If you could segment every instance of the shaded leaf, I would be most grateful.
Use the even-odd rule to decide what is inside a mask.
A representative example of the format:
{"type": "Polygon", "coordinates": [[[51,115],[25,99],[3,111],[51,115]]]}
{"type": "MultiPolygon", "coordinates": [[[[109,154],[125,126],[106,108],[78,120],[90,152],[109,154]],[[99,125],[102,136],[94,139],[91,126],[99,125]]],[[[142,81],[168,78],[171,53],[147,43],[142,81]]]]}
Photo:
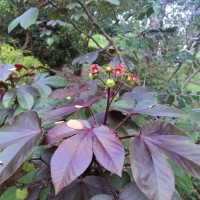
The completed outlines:
{"type": "Polygon", "coordinates": [[[120,143],[119,139],[115,137],[115,135],[108,127],[104,126],[100,126],[98,127],[93,129],[94,134],[93,137],[93,150],[97,160],[104,168],[111,172],[115,173],[120,176],[121,176],[122,171],[123,167],[125,154],[123,145],[120,143]]]}
{"type": "Polygon", "coordinates": [[[11,186],[13,187],[9,187],[0,197],[0,200],[10,200],[8,199],[12,200],[10,199],[14,200],[17,200],[16,195],[16,191],[17,187],[15,186],[11,186]]]}
{"type": "Polygon", "coordinates": [[[99,53],[97,52],[91,52],[89,53],[88,53],[82,56],[76,58],[72,61],[72,65],[76,64],[77,63],[82,64],[88,62],[86,63],[92,64],[97,58],[99,53]]]}
{"type": "Polygon", "coordinates": [[[78,134],[69,138],[62,143],[55,152],[51,160],[51,173],[52,179],[55,189],[55,193],[58,194],[58,192],[73,181],[85,171],[89,165],[92,160],[93,153],[92,150],[92,145],[91,134],[87,133],[85,134],[78,134]]]}
{"type": "Polygon", "coordinates": [[[38,141],[42,135],[42,131],[40,125],[40,121],[36,112],[26,112],[17,116],[12,124],[7,125],[3,126],[0,130],[0,157],[3,162],[3,165],[0,165],[0,183],[4,182],[6,179],[10,177],[27,158],[31,153],[36,146],[38,141]]]}
{"type": "Polygon", "coordinates": [[[107,185],[107,184],[103,178],[95,176],[86,176],[86,177],[80,180],[76,180],[66,187],[60,192],[56,196],[52,195],[50,195],[46,198],[49,200],[64,200],[62,199],[71,200],[88,200],[93,196],[97,194],[101,194],[102,193],[106,194],[110,194],[110,191],[107,185]]]}

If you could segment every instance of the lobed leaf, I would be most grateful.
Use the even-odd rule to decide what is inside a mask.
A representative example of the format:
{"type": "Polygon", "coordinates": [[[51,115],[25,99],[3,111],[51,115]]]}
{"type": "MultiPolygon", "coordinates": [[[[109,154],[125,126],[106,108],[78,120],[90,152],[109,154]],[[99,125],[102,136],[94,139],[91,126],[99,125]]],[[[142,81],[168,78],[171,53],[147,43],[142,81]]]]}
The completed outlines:
{"type": "Polygon", "coordinates": [[[91,163],[93,154],[92,149],[92,145],[91,134],[87,133],[83,134],[78,134],[71,137],[63,142],[58,148],[53,155],[51,161],[51,172],[52,180],[55,188],[55,192],[57,195],[59,191],[71,183],[86,170],[90,163],[91,163]]]}

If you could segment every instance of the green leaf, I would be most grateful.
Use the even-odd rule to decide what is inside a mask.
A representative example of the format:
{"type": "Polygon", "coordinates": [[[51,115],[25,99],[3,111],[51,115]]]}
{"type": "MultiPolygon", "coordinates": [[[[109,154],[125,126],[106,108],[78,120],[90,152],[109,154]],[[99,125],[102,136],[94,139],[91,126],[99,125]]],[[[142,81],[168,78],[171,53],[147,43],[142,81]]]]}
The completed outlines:
{"type": "Polygon", "coordinates": [[[32,25],[33,24],[34,24],[38,17],[39,12],[38,8],[33,7],[29,9],[24,13],[20,16],[15,19],[10,23],[8,27],[8,32],[10,33],[20,22],[21,28],[22,26],[25,30],[26,29],[32,25]]]}
{"type": "Polygon", "coordinates": [[[38,8],[31,8],[25,12],[22,16],[20,23],[21,27],[24,27],[22,28],[26,29],[32,25],[33,24],[34,24],[38,17],[39,12],[38,8]]]}
{"type": "Polygon", "coordinates": [[[117,176],[116,174],[112,174],[109,176],[108,177],[108,178],[114,187],[115,187],[120,190],[122,190],[125,186],[131,182],[131,179],[128,173],[124,171],[122,173],[122,177],[117,176]]]}
{"type": "Polygon", "coordinates": [[[27,199],[28,195],[28,191],[27,188],[23,188],[23,189],[18,188],[16,191],[16,194],[17,200],[23,200],[27,199]]]}
{"type": "Polygon", "coordinates": [[[21,177],[17,180],[17,183],[28,184],[32,183],[35,176],[37,172],[37,170],[33,170],[35,171],[32,171],[21,177]]]}
{"type": "Polygon", "coordinates": [[[47,39],[47,43],[50,47],[54,42],[54,38],[52,37],[48,37],[47,39]]]}
{"type": "Polygon", "coordinates": [[[8,27],[8,33],[9,33],[20,23],[22,16],[20,16],[18,17],[11,22],[8,27]]]}
{"type": "Polygon", "coordinates": [[[104,0],[112,4],[116,5],[120,5],[120,1],[118,0],[104,0]]]}
{"type": "Polygon", "coordinates": [[[194,190],[193,184],[190,176],[183,170],[174,164],[170,161],[170,164],[173,170],[175,177],[175,181],[176,185],[180,187],[182,189],[188,192],[192,192],[190,191],[194,190]]]}
{"type": "Polygon", "coordinates": [[[19,90],[21,89],[17,90],[17,98],[18,102],[22,108],[26,109],[31,110],[32,107],[34,103],[34,99],[32,95],[26,91],[24,90],[19,90]]]}
{"type": "Polygon", "coordinates": [[[46,200],[47,198],[47,196],[50,190],[50,186],[47,186],[43,188],[39,196],[39,200],[46,200]]]}
{"type": "Polygon", "coordinates": [[[153,9],[156,15],[159,15],[161,13],[162,9],[162,8],[161,4],[157,3],[155,3],[153,7],[153,9]]]}
{"type": "Polygon", "coordinates": [[[33,164],[32,163],[28,163],[27,161],[23,164],[22,169],[27,172],[31,172],[35,169],[33,164]]]}
{"type": "Polygon", "coordinates": [[[14,186],[13,186],[11,187],[10,187],[1,195],[0,200],[17,200],[16,195],[16,189],[18,189],[14,186]]]}
{"type": "Polygon", "coordinates": [[[3,97],[3,104],[5,108],[6,106],[6,108],[10,106],[14,101],[16,97],[16,89],[13,89],[5,93],[5,95],[3,97]]]}

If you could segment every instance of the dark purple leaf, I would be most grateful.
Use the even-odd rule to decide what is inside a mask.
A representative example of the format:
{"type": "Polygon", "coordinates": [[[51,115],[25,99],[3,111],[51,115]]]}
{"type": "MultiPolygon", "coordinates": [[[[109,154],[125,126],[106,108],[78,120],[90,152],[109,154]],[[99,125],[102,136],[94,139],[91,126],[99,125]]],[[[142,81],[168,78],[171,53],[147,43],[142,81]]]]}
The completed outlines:
{"type": "Polygon", "coordinates": [[[165,154],[176,164],[182,168],[187,171],[193,176],[199,179],[200,179],[200,156],[199,158],[200,153],[200,149],[199,145],[198,145],[191,143],[190,138],[181,136],[167,135],[156,135],[148,134],[150,135],[145,135],[145,140],[152,143],[154,145],[158,146],[161,151],[165,154]]]}
{"type": "Polygon", "coordinates": [[[107,185],[107,184],[103,178],[95,176],[87,176],[81,180],[76,180],[66,187],[61,190],[56,196],[52,195],[50,195],[46,198],[49,200],[64,200],[62,199],[69,200],[88,200],[95,195],[98,194],[104,193],[105,194],[110,194],[110,191],[107,185]]]}
{"type": "Polygon", "coordinates": [[[72,101],[65,106],[60,107],[53,110],[49,112],[48,113],[48,114],[42,117],[42,121],[53,120],[58,120],[62,119],[62,117],[73,113],[77,111],[78,109],[78,108],[74,106],[79,105],[80,105],[84,103],[84,100],[82,99],[76,99],[72,101]]]}
{"type": "Polygon", "coordinates": [[[67,97],[72,96],[76,96],[78,92],[78,85],[74,84],[72,85],[70,85],[63,89],[57,89],[52,92],[49,96],[51,98],[57,99],[60,100],[67,97]]]}
{"type": "Polygon", "coordinates": [[[4,82],[5,82],[12,73],[12,71],[16,69],[14,65],[12,64],[0,64],[0,80],[4,82]]]}
{"type": "Polygon", "coordinates": [[[63,188],[71,183],[86,170],[90,163],[91,163],[93,154],[92,149],[92,138],[91,140],[92,135],[89,131],[88,133],[78,134],[71,137],[64,141],[57,149],[52,157],[51,162],[51,172],[52,180],[55,188],[55,192],[56,194],[63,188]]]}
{"type": "Polygon", "coordinates": [[[108,127],[104,126],[100,126],[98,127],[93,129],[94,134],[93,137],[93,150],[97,160],[104,168],[111,172],[115,173],[120,176],[121,176],[122,171],[123,167],[125,154],[123,145],[120,143],[119,139],[115,137],[115,135],[108,127]]]}
{"type": "Polygon", "coordinates": [[[67,97],[72,96],[78,96],[78,94],[80,98],[87,98],[91,96],[94,96],[96,92],[97,88],[97,84],[95,82],[91,81],[86,81],[88,82],[83,82],[78,85],[79,84],[76,84],[70,85],[63,89],[57,89],[52,92],[49,96],[50,98],[54,98],[60,100],[67,97]]]}
{"type": "Polygon", "coordinates": [[[157,116],[172,117],[183,117],[187,116],[184,112],[174,107],[170,106],[162,105],[158,105],[155,107],[149,107],[148,104],[144,103],[143,105],[142,103],[137,105],[135,106],[137,107],[130,109],[120,108],[116,107],[112,108],[112,110],[116,110],[120,111],[125,114],[131,114],[129,115],[138,114],[145,114],[153,116],[157,116]]]}
{"type": "Polygon", "coordinates": [[[40,125],[40,120],[36,112],[26,112],[21,114],[16,117],[12,124],[7,125],[3,126],[0,130],[0,160],[4,163],[0,165],[0,178],[1,176],[0,183],[2,183],[3,182],[12,175],[31,153],[36,146],[38,141],[42,135],[42,131],[40,125]]]}
{"type": "Polygon", "coordinates": [[[73,60],[72,65],[77,64],[77,63],[82,64],[88,62],[86,63],[92,64],[97,58],[99,53],[97,52],[91,52],[89,53],[88,53],[82,56],[78,57],[73,60]]]}
{"type": "Polygon", "coordinates": [[[171,124],[168,122],[159,120],[153,121],[153,120],[149,122],[147,122],[143,125],[141,129],[141,133],[144,135],[147,134],[152,134],[169,135],[174,135],[187,136],[187,134],[180,129],[176,127],[172,124],[171,124]]]}
{"type": "Polygon", "coordinates": [[[131,141],[130,148],[131,167],[134,179],[136,183],[142,192],[151,200],[157,199],[162,200],[171,200],[174,190],[175,186],[173,173],[170,167],[167,162],[163,157],[159,149],[155,146],[143,139],[143,137],[137,136],[131,141]]]}
{"type": "Polygon", "coordinates": [[[132,182],[132,183],[126,186],[122,191],[119,196],[120,198],[120,200],[148,200],[148,199],[141,191],[138,187],[135,182],[132,182]]]}
{"type": "Polygon", "coordinates": [[[68,127],[66,122],[59,124],[50,130],[48,132],[46,136],[45,137],[45,143],[48,144],[52,144],[58,142],[62,139],[67,138],[73,135],[77,134],[81,134],[85,133],[89,131],[88,129],[92,127],[90,125],[87,121],[79,120],[82,124],[84,128],[83,130],[76,130],[72,128],[68,127]]]}

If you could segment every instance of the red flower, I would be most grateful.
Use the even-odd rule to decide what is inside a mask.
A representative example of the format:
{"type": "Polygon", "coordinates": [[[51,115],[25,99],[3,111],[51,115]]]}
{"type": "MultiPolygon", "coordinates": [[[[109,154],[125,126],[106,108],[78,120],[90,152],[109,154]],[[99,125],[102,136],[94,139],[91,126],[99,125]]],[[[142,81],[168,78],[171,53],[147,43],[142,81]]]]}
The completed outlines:
{"type": "Polygon", "coordinates": [[[99,65],[97,64],[93,64],[90,68],[91,73],[98,73],[99,71],[99,65]]]}
{"type": "Polygon", "coordinates": [[[119,66],[119,67],[123,69],[123,68],[127,68],[126,67],[124,63],[120,63],[119,66]]]}
{"type": "Polygon", "coordinates": [[[115,68],[113,72],[114,72],[115,76],[117,76],[117,77],[122,75],[123,73],[122,69],[117,67],[118,68],[115,68]]]}
{"type": "Polygon", "coordinates": [[[138,79],[136,75],[132,74],[131,77],[133,83],[137,83],[138,79]]]}

